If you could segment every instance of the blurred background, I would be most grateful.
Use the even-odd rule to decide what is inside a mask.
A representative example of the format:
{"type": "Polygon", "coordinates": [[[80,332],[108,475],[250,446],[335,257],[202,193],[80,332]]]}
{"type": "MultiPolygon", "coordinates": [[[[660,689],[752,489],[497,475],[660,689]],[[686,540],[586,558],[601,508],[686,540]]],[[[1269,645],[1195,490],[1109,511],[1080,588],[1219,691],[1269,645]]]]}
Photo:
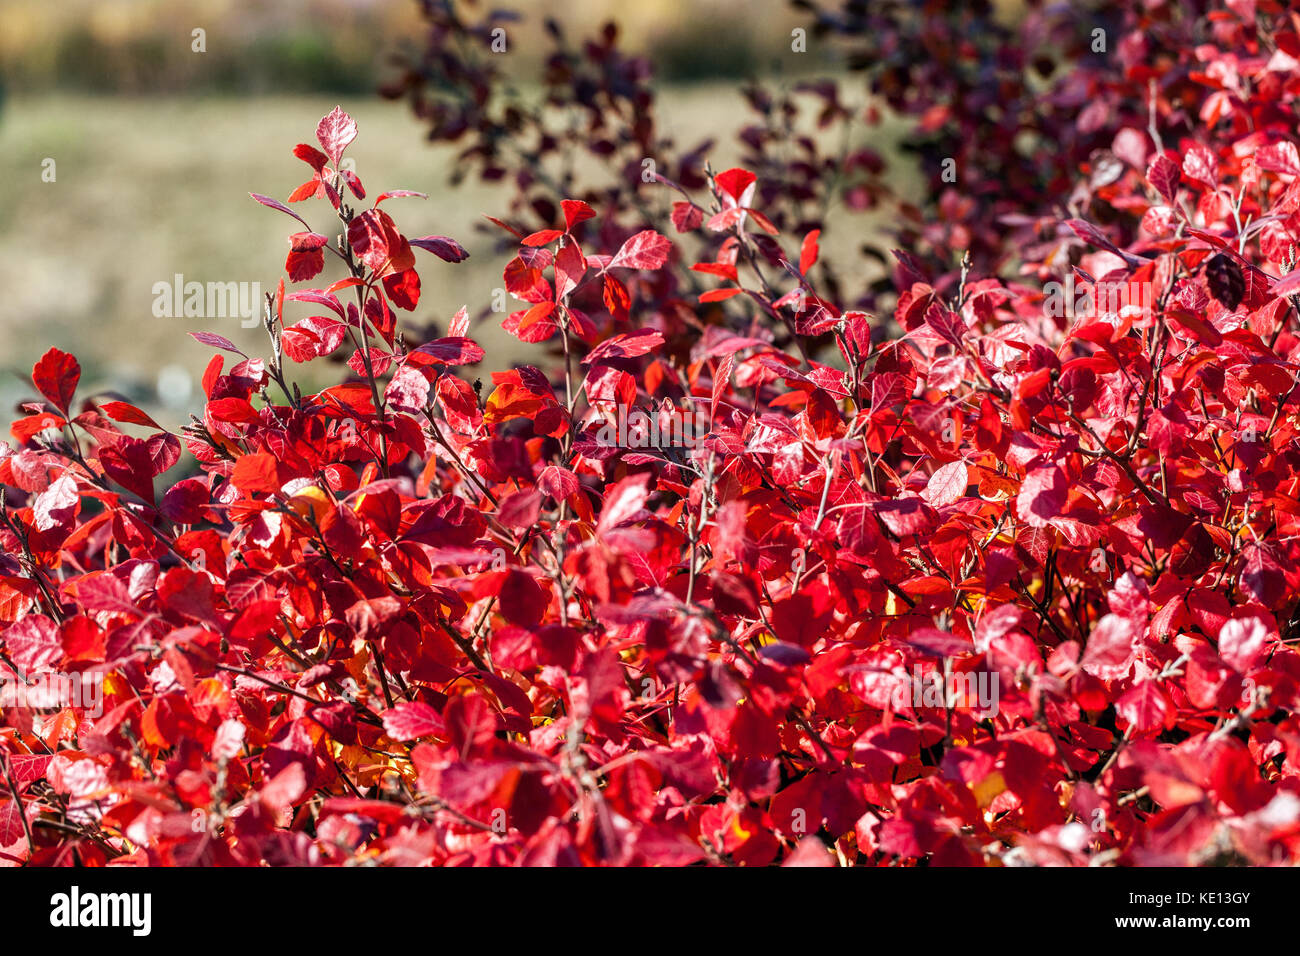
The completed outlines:
{"type": "MultiPolygon", "coordinates": [[[[289,150],[298,142],[314,142],[315,123],[338,102],[357,119],[361,134],[349,153],[370,193],[399,187],[429,193],[429,201],[405,200],[394,214],[406,235],[447,234],[464,243],[472,258],[455,267],[420,253],[424,292],[414,320],[444,322],[463,303],[473,312],[488,305],[505,261],[473,227],[483,214],[504,215],[507,191],[470,179],[453,190],[447,185],[454,148],[429,144],[406,102],[383,100],[375,90],[394,75],[399,54],[418,54],[424,35],[417,3],[408,0],[0,0],[0,406],[10,420],[16,402],[33,395],[28,377],[32,363],[51,344],[74,352],[83,364],[82,394],[108,389],[150,409],[164,426],[175,429],[201,404],[198,381],[212,351],[185,334],[201,328],[227,336],[253,355],[265,353],[265,333],[242,327],[239,317],[200,319],[154,316],[155,284],[183,275],[186,282],[260,282],[263,290],[275,289],[295,223],[247,198],[250,190],[283,199],[308,176],[289,150]]],[[[657,73],[659,125],[682,145],[715,136],[714,169],[738,162],[739,82],[799,67],[789,55],[791,28],[804,22],[785,0],[545,0],[519,6],[530,22],[553,14],[575,34],[589,33],[609,16],[619,20],[624,47],[649,56],[657,73]]],[[[339,368],[318,363],[294,369],[306,390],[332,381],[339,368]]],[[[490,356],[482,374],[509,363],[509,341],[483,329],[490,356]]],[[[526,75],[532,50],[520,29],[510,51],[526,75]]],[[[309,223],[325,227],[323,204],[304,203],[309,223]]]]}

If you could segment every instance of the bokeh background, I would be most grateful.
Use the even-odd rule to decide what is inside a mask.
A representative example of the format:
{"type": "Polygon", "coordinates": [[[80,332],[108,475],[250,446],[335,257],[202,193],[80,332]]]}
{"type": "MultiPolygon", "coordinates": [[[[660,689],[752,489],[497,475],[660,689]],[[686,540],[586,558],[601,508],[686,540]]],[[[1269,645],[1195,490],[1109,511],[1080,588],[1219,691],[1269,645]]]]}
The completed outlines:
{"type": "MultiPolygon", "coordinates": [[[[445,321],[462,303],[477,311],[489,302],[505,262],[474,227],[484,213],[504,215],[507,190],[469,180],[452,190],[448,183],[454,148],[430,145],[405,103],[383,100],[375,90],[394,75],[399,55],[420,49],[423,33],[417,3],[401,0],[0,0],[0,406],[6,417],[32,392],[27,378],[33,361],[51,345],[75,352],[83,364],[83,393],[109,390],[150,409],[165,427],[176,428],[201,404],[198,381],[212,350],[191,340],[186,331],[206,329],[228,336],[254,355],[265,352],[265,333],[242,328],[239,319],[155,318],[153,285],[181,273],[187,281],[256,282],[272,290],[281,273],[292,221],[249,200],[250,190],[285,199],[307,168],[289,154],[295,143],[312,141],[316,120],[338,102],[358,120],[361,135],[349,151],[368,190],[407,188],[429,193],[429,201],[403,200],[396,216],[406,235],[448,234],[463,242],[472,258],[456,267],[421,257],[424,290],[416,322],[445,321]],[[42,181],[46,160],[54,160],[55,182],[42,181]],[[195,29],[203,29],[205,52],[193,51],[195,29]]],[[[515,6],[533,23],[551,14],[576,33],[594,30],[605,18],[619,21],[625,47],[649,56],[658,76],[659,124],[681,144],[715,137],[714,168],[733,166],[739,154],[734,135],[744,117],[737,86],[746,78],[791,75],[828,66],[789,55],[791,27],[806,23],[786,0],[548,0],[515,6]]],[[[527,28],[512,32],[511,69],[526,77],[543,48],[529,49],[527,28]]],[[[490,349],[487,365],[499,369],[511,362],[510,341],[489,329],[474,330],[490,349]]],[[[311,377],[338,372],[318,363],[297,370],[305,388],[324,383],[311,377]]],[[[908,188],[907,164],[891,163],[900,189],[908,188]]]]}

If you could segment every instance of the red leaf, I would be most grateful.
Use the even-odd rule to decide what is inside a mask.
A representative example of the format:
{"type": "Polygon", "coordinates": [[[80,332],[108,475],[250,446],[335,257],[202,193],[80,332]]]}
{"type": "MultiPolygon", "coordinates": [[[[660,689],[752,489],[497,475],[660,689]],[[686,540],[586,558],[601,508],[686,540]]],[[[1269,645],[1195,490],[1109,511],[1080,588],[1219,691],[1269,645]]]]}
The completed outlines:
{"type": "Polygon", "coordinates": [[[562,299],[580,283],[588,268],[588,262],[575,241],[569,240],[562,245],[557,253],[555,261],[556,289],[556,297],[562,299]]]}
{"type": "Polygon", "coordinates": [[[541,268],[526,263],[522,257],[517,257],[508,263],[503,272],[503,277],[507,291],[520,300],[534,304],[553,300],[553,290],[543,276],[541,268]]]}
{"type": "MultiPolygon", "coordinates": [[[[162,430],[162,426],[158,425],[150,416],[140,409],[126,402],[118,401],[110,401],[99,404],[100,410],[115,421],[151,427],[162,430]]],[[[200,335],[204,333],[190,333],[194,335],[200,335]]]]}
{"type": "Polygon", "coordinates": [[[964,496],[968,483],[967,467],[963,461],[955,461],[942,466],[932,474],[922,495],[932,506],[939,507],[953,503],[964,496]]]}
{"type": "Polygon", "coordinates": [[[448,337],[464,337],[468,331],[470,325],[467,306],[462,306],[449,323],[447,333],[448,337]]]}
{"type": "Polygon", "coordinates": [[[36,614],[29,614],[0,634],[0,642],[12,660],[25,674],[54,665],[63,657],[62,644],[57,627],[48,617],[36,614]]]}
{"type": "Polygon", "coordinates": [[[582,360],[582,364],[599,364],[608,360],[635,357],[646,354],[664,344],[665,340],[661,332],[654,329],[640,329],[633,332],[620,334],[610,338],[594,349],[582,360]]]}
{"type": "Polygon", "coordinates": [[[357,136],[357,126],[354,120],[337,105],[333,110],[319,121],[316,131],[317,139],[325,153],[337,167],[346,148],[357,136]]]}
{"type": "Polygon", "coordinates": [[[320,174],[328,159],[326,155],[308,144],[299,144],[292,149],[294,155],[310,165],[316,173],[320,174]]]}
{"type": "Polygon", "coordinates": [[[418,274],[414,268],[409,268],[395,274],[390,274],[383,277],[382,281],[385,292],[394,305],[406,311],[414,311],[419,301],[421,284],[418,274]]]}
{"type": "Polygon", "coordinates": [[[33,381],[36,387],[55,407],[66,415],[68,411],[80,378],[81,370],[75,357],[56,348],[51,348],[36,362],[32,372],[33,381]]]}
{"type": "Polygon", "coordinates": [[[169,520],[177,524],[190,525],[198,523],[203,518],[204,510],[210,499],[210,494],[206,485],[198,479],[188,478],[177,482],[164,494],[159,511],[169,520]]]}
{"type": "Polygon", "coordinates": [[[756,174],[742,168],[732,168],[716,175],[715,181],[719,188],[739,204],[743,202],[746,190],[756,181],[756,174]]]}
{"type": "Polygon", "coordinates": [[[1181,175],[1178,163],[1165,154],[1161,153],[1153,158],[1147,168],[1146,175],[1147,179],[1167,203],[1173,203],[1181,175]]]}
{"type": "Polygon", "coordinates": [[[547,245],[565,234],[559,230],[549,229],[535,232],[525,237],[522,241],[524,245],[537,247],[547,245]]]}
{"type": "Polygon", "coordinates": [[[699,227],[703,220],[703,210],[692,202],[678,201],[673,204],[671,215],[671,220],[677,232],[682,233],[693,231],[699,227]]]}
{"type": "Polygon", "coordinates": [[[560,202],[564,214],[566,226],[566,232],[572,232],[574,226],[583,221],[594,218],[595,213],[587,203],[581,201],[565,199],[560,202]]]}
{"type": "Polygon", "coordinates": [[[703,293],[698,297],[701,304],[728,299],[736,295],[742,294],[744,290],[737,288],[720,288],[703,293]]]}
{"type": "Polygon", "coordinates": [[[420,346],[411,352],[407,359],[410,364],[423,365],[435,362],[456,366],[477,363],[485,357],[485,351],[473,340],[460,336],[449,336],[420,346]]]}
{"type": "Polygon", "coordinates": [[[74,516],[80,501],[76,481],[70,471],[66,471],[35,498],[32,506],[33,514],[33,522],[38,531],[47,531],[63,525],[71,520],[74,516]]]}
{"type": "Polygon", "coordinates": [[[10,772],[16,785],[21,793],[30,784],[39,780],[45,776],[46,770],[52,758],[47,755],[28,755],[11,753],[8,758],[10,772]]]}
{"type": "Polygon", "coordinates": [[[429,381],[416,365],[403,365],[388,383],[384,395],[384,402],[398,411],[417,414],[428,405],[429,381]]]}
{"type": "Polygon", "coordinates": [[[652,270],[661,268],[667,261],[672,244],[667,238],[652,230],[645,230],[634,235],[624,243],[606,268],[622,267],[652,270]]]}
{"type": "Polygon", "coordinates": [[[361,259],[363,263],[377,274],[384,275],[403,271],[414,267],[414,258],[410,251],[408,242],[401,236],[391,218],[381,210],[371,209],[359,214],[348,224],[348,240],[353,252],[361,259]]]}
{"type": "Polygon", "coordinates": [[[1068,479],[1060,467],[1053,465],[1032,470],[1026,477],[1017,496],[1016,508],[1018,516],[1029,525],[1035,527],[1044,527],[1061,514],[1068,497],[1068,479]]]}
{"type": "Polygon", "coordinates": [[[933,530],[937,523],[937,517],[933,509],[920,498],[895,499],[876,503],[874,510],[886,527],[896,536],[903,537],[915,534],[923,534],[933,530]]]}
{"type": "Polygon", "coordinates": [[[250,197],[263,205],[283,212],[297,220],[305,227],[310,228],[304,220],[285,205],[274,199],[257,193],[249,193],[250,197]]]}
{"type": "Polygon", "coordinates": [[[578,491],[580,486],[577,477],[569,470],[560,466],[551,465],[544,468],[537,480],[537,488],[560,503],[578,491]]]}
{"type": "Polygon", "coordinates": [[[965,336],[970,330],[958,314],[947,308],[941,303],[937,301],[931,304],[925,315],[925,321],[941,338],[955,346],[960,347],[965,336]]]}
{"type": "Polygon", "coordinates": [[[706,262],[695,264],[691,266],[692,271],[709,274],[733,281],[739,280],[736,265],[727,263],[706,262]]]}
{"type": "Polygon", "coordinates": [[[1155,680],[1145,680],[1131,688],[1115,702],[1115,709],[1119,716],[1132,726],[1133,730],[1140,735],[1150,734],[1162,729],[1170,711],[1170,703],[1155,680]]]}
{"type": "Polygon", "coordinates": [[[1182,168],[1183,175],[1204,185],[1212,188],[1217,185],[1218,167],[1218,161],[1213,151],[1203,145],[1193,143],[1186,151],[1183,157],[1182,168]]]}
{"type": "Polygon", "coordinates": [[[415,198],[428,199],[427,194],[417,191],[400,189],[396,190],[386,191],[378,196],[374,203],[376,207],[385,200],[391,198],[415,198]]]}
{"type": "Polygon", "coordinates": [[[1123,676],[1130,666],[1134,656],[1134,643],[1137,633],[1134,623],[1129,619],[1110,612],[1101,618],[1088,637],[1084,654],[1080,664],[1083,670],[1104,680],[1112,680],[1123,676]]]}
{"type": "Polygon", "coordinates": [[[1282,141],[1261,146],[1255,153],[1255,162],[1258,168],[1293,176],[1300,176],[1300,155],[1295,144],[1289,141],[1282,141]]]}
{"type": "Polygon", "coordinates": [[[209,332],[189,332],[188,334],[196,340],[206,345],[239,354],[247,358],[246,354],[244,353],[228,339],[222,336],[209,332]]]}
{"type": "Polygon", "coordinates": [[[0,851],[9,851],[20,861],[26,859],[30,851],[28,845],[23,820],[24,814],[29,813],[21,802],[10,799],[0,800],[0,851]]]}
{"type": "Polygon", "coordinates": [[[304,301],[325,306],[335,312],[341,320],[347,315],[337,297],[330,293],[324,293],[320,290],[312,290],[301,290],[290,293],[283,298],[288,301],[304,301]]]}
{"type": "Polygon", "coordinates": [[[620,481],[606,491],[597,528],[598,535],[615,528],[642,510],[648,495],[646,484],[648,475],[636,475],[620,481]]]}
{"type": "Polygon", "coordinates": [[[549,589],[545,587],[532,575],[518,568],[509,568],[497,573],[496,585],[499,606],[502,614],[509,622],[522,626],[534,626],[541,623],[551,599],[549,589]]]}
{"type": "Polygon", "coordinates": [[[296,282],[310,280],[320,273],[324,267],[324,257],[320,249],[302,252],[292,251],[286,256],[285,269],[291,281],[296,282]]]}
{"type": "Polygon", "coordinates": [[[295,362],[301,363],[330,354],[340,346],[346,334],[346,326],[340,321],[321,316],[305,318],[297,323],[284,329],[282,333],[282,347],[285,355],[295,362]]]}
{"type": "Polygon", "coordinates": [[[155,501],[153,484],[154,464],[147,442],[124,436],[113,445],[99,448],[99,459],[105,473],[117,483],[152,505],[155,501]]]}
{"type": "Polygon", "coordinates": [[[747,210],[742,207],[732,207],[719,211],[710,217],[707,223],[708,230],[715,232],[722,232],[730,229],[738,224],[745,216],[747,210]]]}
{"type": "Polygon", "coordinates": [[[148,450],[153,464],[152,473],[155,477],[168,470],[176,464],[179,459],[181,450],[179,440],[176,436],[163,432],[152,435],[146,441],[146,446],[148,450]]]}
{"type": "Polygon", "coordinates": [[[1269,288],[1269,293],[1274,296],[1289,296],[1300,290],[1300,269],[1295,269],[1279,279],[1269,288]]]}
{"type": "Polygon", "coordinates": [[[318,250],[325,246],[328,242],[328,237],[314,232],[299,232],[289,236],[288,240],[293,251],[300,252],[318,250]]]}
{"type": "Polygon", "coordinates": [[[820,229],[816,229],[809,232],[802,242],[800,255],[799,268],[800,274],[806,274],[817,261],[819,253],[819,243],[820,229]]]}
{"type": "MultiPolygon", "coordinates": [[[[364,199],[366,195],[365,190],[358,176],[350,170],[345,168],[339,171],[341,177],[348,187],[348,188],[357,199],[364,199]]],[[[378,200],[374,205],[378,206],[378,200]]]]}
{"type": "Polygon", "coordinates": [[[517,230],[501,220],[494,217],[486,215],[483,217],[521,240],[524,234],[517,230]]]}
{"type": "Polygon", "coordinates": [[[614,316],[618,318],[625,318],[630,305],[630,297],[627,290],[620,281],[609,275],[604,275],[602,295],[606,309],[614,316]]]}
{"type": "Polygon", "coordinates": [[[719,572],[713,575],[711,592],[715,609],[720,613],[742,616],[752,619],[758,619],[760,615],[757,591],[753,584],[740,575],[719,572]]]}
{"type": "Polygon", "coordinates": [[[235,463],[231,479],[235,486],[246,495],[261,493],[272,494],[278,492],[282,484],[278,477],[278,463],[275,456],[267,453],[254,453],[240,456],[235,463]]]}
{"type": "Polygon", "coordinates": [[[1130,266],[1137,265],[1144,261],[1120,249],[1097,227],[1083,220],[1071,219],[1065,223],[1078,237],[1086,242],[1113,253],[1123,259],[1130,266]]]}
{"type": "Polygon", "coordinates": [[[545,301],[532,306],[520,320],[515,330],[516,334],[522,333],[532,326],[542,323],[550,319],[555,310],[555,303],[551,301],[545,301]]]}
{"type": "Polygon", "coordinates": [[[710,423],[716,419],[717,407],[721,398],[730,384],[730,379],[734,366],[735,352],[726,355],[715,371],[713,378],[713,384],[711,392],[709,417],[710,423]]]}
{"type": "Polygon", "coordinates": [[[392,738],[399,741],[408,741],[430,736],[445,736],[446,730],[443,720],[436,710],[428,704],[416,701],[399,703],[382,714],[385,732],[392,738]]]}
{"type": "Polygon", "coordinates": [[[433,253],[445,261],[456,263],[467,259],[469,254],[462,246],[453,239],[443,236],[427,236],[409,240],[409,244],[433,253]]]}
{"type": "Polygon", "coordinates": [[[311,180],[300,185],[293,190],[287,198],[288,202],[295,203],[314,198],[324,198],[325,194],[324,183],[318,175],[311,180]]]}
{"type": "Polygon", "coordinates": [[[1224,623],[1218,634],[1218,649],[1220,657],[1241,674],[1247,674],[1262,662],[1268,648],[1268,628],[1258,617],[1232,618],[1224,623]]]}

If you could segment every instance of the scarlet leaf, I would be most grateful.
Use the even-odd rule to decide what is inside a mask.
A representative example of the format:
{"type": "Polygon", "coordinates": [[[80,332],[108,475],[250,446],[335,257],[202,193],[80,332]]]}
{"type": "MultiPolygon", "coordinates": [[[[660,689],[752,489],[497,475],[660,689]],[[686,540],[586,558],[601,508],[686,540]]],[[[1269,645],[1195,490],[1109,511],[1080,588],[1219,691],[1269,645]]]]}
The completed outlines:
{"type": "Polygon", "coordinates": [[[50,667],[62,657],[62,647],[57,628],[49,618],[38,614],[29,614],[0,633],[0,643],[14,663],[26,674],[41,668],[50,667]]]}
{"type": "Polygon", "coordinates": [[[466,260],[469,255],[460,244],[454,240],[444,236],[427,236],[409,240],[409,244],[433,253],[445,261],[456,263],[466,260]]]}
{"type": "Polygon", "coordinates": [[[396,741],[408,741],[431,736],[444,736],[446,732],[442,718],[434,708],[425,703],[418,702],[402,702],[384,712],[382,716],[385,732],[396,741]]]}
{"type": "Polygon", "coordinates": [[[645,230],[634,235],[622,245],[607,268],[622,267],[653,270],[661,268],[667,262],[669,253],[672,247],[670,242],[667,238],[652,230],[645,230]]]}
{"type": "Polygon", "coordinates": [[[401,236],[391,218],[384,211],[373,209],[359,214],[348,224],[348,239],[354,253],[376,274],[387,275],[407,270],[414,266],[414,258],[406,240],[401,236]]]}
{"type": "Polygon", "coordinates": [[[346,327],[342,322],[325,317],[318,316],[304,319],[292,326],[285,328],[282,333],[282,346],[285,355],[295,362],[304,362],[330,354],[340,346],[346,334],[346,327]]]}
{"type": "Polygon", "coordinates": [[[272,198],[256,193],[249,193],[251,197],[263,205],[283,212],[297,220],[305,227],[309,228],[307,222],[282,203],[272,198]]]}
{"type": "Polygon", "coordinates": [[[703,220],[703,210],[693,203],[681,201],[674,203],[671,216],[671,220],[677,232],[682,233],[689,232],[699,228],[703,220]]]}
{"type": "Polygon", "coordinates": [[[99,403],[99,408],[107,415],[115,421],[152,427],[161,430],[161,428],[149,415],[130,403],[117,401],[99,403]]]}
{"type": "Polygon", "coordinates": [[[1147,179],[1167,203],[1173,203],[1180,177],[1180,170],[1178,164],[1164,153],[1159,153],[1151,160],[1146,172],[1147,179]]]}
{"type": "Polygon", "coordinates": [[[148,444],[144,441],[122,436],[115,444],[99,449],[100,463],[108,477],[152,505],[155,500],[153,483],[154,463],[148,444]]]}
{"type": "Polygon", "coordinates": [[[799,263],[799,270],[801,274],[806,274],[817,261],[819,253],[818,241],[821,229],[814,229],[807,234],[802,242],[799,263]]]}
{"type": "Polygon", "coordinates": [[[537,482],[539,489],[557,501],[563,501],[579,490],[579,483],[577,477],[569,470],[560,466],[550,465],[545,468],[539,476],[537,482]]]}
{"type": "Polygon", "coordinates": [[[1170,711],[1169,701],[1153,679],[1136,684],[1116,701],[1116,711],[1133,729],[1139,735],[1152,734],[1163,728],[1170,711]]]}
{"type": "Polygon", "coordinates": [[[323,117],[316,129],[317,139],[325,153],[337,167],[346,148],[357,137],[357,126],[354,120],[337,105],[330,113],[323,117]]]}
{"type": "Polygon", "coordinates": [[[271,494],[280,491],[281,483],[278,477],[277,460],[273,455],[266,453],[254,453],[240,456],[236,462],[231,481],[246,495],[261,493],[271,494]]]}
{"type": "Polygon", "coordinates": [[[227,338],[210,332],[190,332],[191,337],[204,344],[242,355],[245,354],[227,338]]]}
{"type": "Polygon", "coordinates": [[[576,200],[564,199],[561,203],[565,219],[565,232],[572,232],[574,226],[583,221],[594,218],[595,213],[587,203],[576,200]]]}
{"type": "Polygon", "coordinates": [[[299,144],[294,147],[293,154],[297,157],[308,163],[316,173],[320,173],[328,160],[327,156],[308,144],[299,144]]]}
{"type": "Polygon", "coordinates": [[[60,411],[67,414],[81,375],[80,366],[74,356],[52,347],[36,362],[32,373],[33,381],[39,391],[60,411]]]}
{"type": "Polygon", "coordinates": [[[1113,679],[1123,676],[1130,666],[1134,656],[1134,642],[1136,631],[1133,621],[1115,614],[1106,614],[1098,622],[1088,637],[1087,644],[1081,663],[1082,669],[1102,679],[1113,679]]]}
{"type": "Polygon", "coordinates": [[[453,335],[416,347],[408,357],[408,362],[415,364],[427,364],[430,360],[450,365],[460,365],[473,364],[482,360],[485,354],[482,348],[472,340],[459,335],[453,335]]]}
{"type": "Polygon", "coordinates": [[[72,519],[80,501],[75,478],[69,471],[65,471],[61,476],[36,497],[32,507],[34,524],[38,531],[46,531],[63,525],[72,519]]]}
{"type": "Polygon", "coordinates": [[[953,503],[965,495],[968,482],[968,473],[965,463],[958,461],[941,466],[931,475],[923,495],[932,506],[939,507],[953,503]]]}
{"type": "Polygon", "coordinates": [[[646,354],[663,345],[665,341],[661,332],[653,329],[641,329],[634,332],[616,335],[591,351],[583,360],[583,364],[599,364],[610,360],[634,357],[646,354]]]}
{"type": "Polygon", "coordinates": [[[734,168],[715,175],[715,181],[720,189],[738,203],[744,203],[746,191],[756,180],[755,174],[742,168],[734,168]]]}
{"type": "Polygon", "coordinates": [[[1065,474],[1058,466],[1050,465],[1035,469],[1025,477],[1016,501],[1016,510],[1020,518],[1032,527],[1043,527],[1062,513],[1068,496],[1068,480],[1065,474]]]}

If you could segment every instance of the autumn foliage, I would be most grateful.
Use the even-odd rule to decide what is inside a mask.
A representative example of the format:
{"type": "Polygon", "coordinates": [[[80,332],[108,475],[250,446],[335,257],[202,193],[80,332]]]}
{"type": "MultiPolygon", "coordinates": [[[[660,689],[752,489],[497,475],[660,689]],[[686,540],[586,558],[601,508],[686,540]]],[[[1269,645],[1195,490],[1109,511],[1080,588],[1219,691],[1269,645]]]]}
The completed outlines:
{"type": "MultiPolygon", "coordinates": [[[[0,661],[8,687],[56,672],[102,681],[101,706],[6,699],[0,731],[0,859],[29,864],[911,865],[1295,863],[1300,847],[1300,608],[1300,152],[1300,20],[1271,3],[1234,3],[1202,13],[1195,4],[1123,8],[1105,57],[1076,41],[1052,71],[1029,55],[1064,28],[1033,9],[1022,30],[970,34],[962,12],[931,13],[921,32],[953,64],[947,111],[906,92],[929,87],[873,46],[859,57],[873,87],[938,143],[958,144],[958,181],[898,220],[914,248],[897,250],[887,279],[865,288],[821,263],[824,197],[891,203],[869,151],[789,160],[779,115],[817,102],[827,125],[844,120],[835,82],[749,98],[764,120],[746,131],[755,162],[719,172],[656,136],[644,65],[617,52],[614,31],[548,61],[549,106],[498,113],[490,62],[458,59],[484,32],[430,2],[431,54],[399,84],[437,139],[467,142],[463,166],[514,184],[509,210],[497,210],[509,314],[485,316],[537,351],[537,364],[485,369],[469,311],[435,299],[436,276],[466,257],[454,238],[402,234],[404,189],[373,196],[342,162],[357,125],[337,108],[294,153],[311,175],[285,202],[253,198],[296,219],[280,289],[266,302],[267,354],[251,358],[213,331],[203,416],[174,436],[132,404],[79,393],[77,360],[53,349],[33,369],[35,392],[0,459],[0,661]],[[708,430],[662,448],[610,442],[620,408],[663,418],[702,410],[708,430]],[[621,158],[615,186],[544,179],[545,153],[566,148],[621,158]],[[1017,155],[996,122],[1033,123],[1035,96],[1061,151],[1017,155]],[[1081,296],[1119,285],[1151,294],[1110,308],[1074,299],[1057,309],[1046,283],[1068,281],[1081,296]],[[340,361],[340,384],[303,396],[293,378],[298,363],[340,361]],[[399,318],[419,308],[447,321],[445,337],[408,342],[399,318]],[[582,137],[545,136],[551,108],[590,116],[582,137]],[[427,93],[433,74],[451,76],[460,99],[427,93]],[[950,687],[996,687],[993,708],[950,687]]],[[[882,21],[822,10],[823,31],[873,45],[902,30],[908,5],[880,4],[882,21]]]]}

